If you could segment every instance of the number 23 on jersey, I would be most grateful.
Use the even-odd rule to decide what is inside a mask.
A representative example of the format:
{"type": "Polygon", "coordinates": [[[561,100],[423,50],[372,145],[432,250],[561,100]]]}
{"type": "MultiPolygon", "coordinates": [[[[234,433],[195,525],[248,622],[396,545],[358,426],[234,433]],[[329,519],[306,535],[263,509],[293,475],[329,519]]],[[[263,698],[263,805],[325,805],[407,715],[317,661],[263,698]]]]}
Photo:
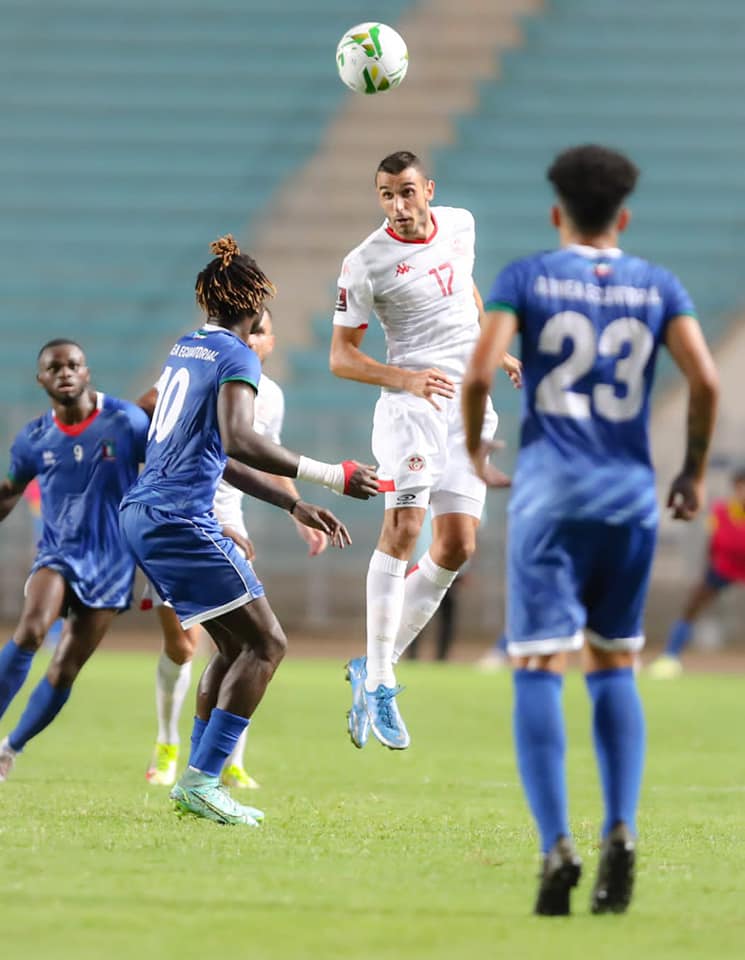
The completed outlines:
{"type": "Polygon", "coordinates": [[[542,354],[561,355],[566,340],[570,341],[572,348],[568,356],[541,378],[536,390],[536,409],[542,413],[579,419],[588,419],[594,414],[615,423],[634,419],[639,413],[644,401],[644,371],[654,348],[654,338],[648,327],[635,317],[624,317],[613,320],[597,338],[594,326],[588,317],[575,311],[563,311],[550,317],[541,331],[537,346],[542,354]],[[588,394],[571,389],[592,370],[598,357],[609,358],[618,357],[614,366],[614,384],[596,383],[588,394]],[[628,348],[627,356],[620,356],[628,348]]]}

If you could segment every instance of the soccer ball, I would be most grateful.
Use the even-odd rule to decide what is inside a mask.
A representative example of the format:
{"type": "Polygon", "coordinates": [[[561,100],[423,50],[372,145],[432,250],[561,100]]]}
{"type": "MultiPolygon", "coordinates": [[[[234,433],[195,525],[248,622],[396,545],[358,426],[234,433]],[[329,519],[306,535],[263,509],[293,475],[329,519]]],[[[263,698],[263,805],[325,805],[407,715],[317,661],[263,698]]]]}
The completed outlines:
{"type": "Polygon", "coordinates": [[[344,34],[337,47],[336,59],[339,76],[346,86],[357,93],[374,94],[398,86],[405,77],[408,66],[408,51],[403,38],[389,26],[375,22],[366,22],[351,28],[344,34]]]}

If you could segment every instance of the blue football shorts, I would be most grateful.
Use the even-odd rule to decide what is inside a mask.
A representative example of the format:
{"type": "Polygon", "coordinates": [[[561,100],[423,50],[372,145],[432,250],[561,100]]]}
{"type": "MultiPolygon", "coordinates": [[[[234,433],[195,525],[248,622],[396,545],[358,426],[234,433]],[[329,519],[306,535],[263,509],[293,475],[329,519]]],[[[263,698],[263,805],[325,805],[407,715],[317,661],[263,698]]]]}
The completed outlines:
{"type": "Polygon", "coordinates": [[[656,528],[637,525],[614,525],[592,520],[566,520],[519,514],[509,517],[507,563],[507,633],[509,654],[516,656],[544,655],[581,648],[584,640],[584,629],[591,631],[590,642],[603,650],[636,651],[644,646],[643,617],[656,541],[656,528]]]}
{"type": "MultiPolygon", "coordinates": [[[[37,554],[26,582],[26,588],[34,573],[42,569],[50,569],[60,574],[66,581],[69,589],[83,606],[92,609],[115,609],[122,612],[130,606],[135,576],[135,565],[130,555],[119,545],[118,552],[95,558],[88,556],[83,559],[62,555],[52,548],[44,547],[37,554]]],[[[66,616],[69,609],[69,602],[62,609],[62,616],[66,616]]]]}
{"type": "Polygon", "coordinates": [[[224,536],[213,512],[190,518],[177,515],[152,506],[135,502],[125,505],[120,512],[120,528],[138,563],[155,588],[159,596],[173,606],[184,629],[215,618],[264,595],[264,588],[253,569],[232,540],[224,536]]]}

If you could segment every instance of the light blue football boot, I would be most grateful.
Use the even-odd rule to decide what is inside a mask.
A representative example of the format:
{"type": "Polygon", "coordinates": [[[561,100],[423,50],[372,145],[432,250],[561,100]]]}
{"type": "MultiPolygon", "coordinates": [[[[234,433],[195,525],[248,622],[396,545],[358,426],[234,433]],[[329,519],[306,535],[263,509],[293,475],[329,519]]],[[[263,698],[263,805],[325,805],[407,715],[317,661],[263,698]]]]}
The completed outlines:
{"type": "Polygon", "coordinates": [[[397,750],[406,749],[410,743],[410,737],[399,711],[395,698],[404,688],[400,686],[390,687],[380,684],[374,692],[366,691],[365,695],[370,723],[373,733],[380,742],[391,749],[397,750]]]}
{"type": "Polygon", "coordinates": [[[359,657],[350,660],[346,665],[345,670],[346,679],[350,683],[352,692],[352,707],[347,713],[347,725],[350,738],[354,746],[360,749],[364,747],[369,737],[370,729],[370,721],[368,715],[364,682],[366,678],[366,657],[359,657]]]}
{"type": "Polygon", "coordinates": [[[170,798],[174,801],[178,812],[188,813],[223,824],[235,825],[240,824],[255,827],[265,818],[263,812],[251,807],[246,807],[233,800],[218,778],[188,768],[170,792],[170,798]]]}

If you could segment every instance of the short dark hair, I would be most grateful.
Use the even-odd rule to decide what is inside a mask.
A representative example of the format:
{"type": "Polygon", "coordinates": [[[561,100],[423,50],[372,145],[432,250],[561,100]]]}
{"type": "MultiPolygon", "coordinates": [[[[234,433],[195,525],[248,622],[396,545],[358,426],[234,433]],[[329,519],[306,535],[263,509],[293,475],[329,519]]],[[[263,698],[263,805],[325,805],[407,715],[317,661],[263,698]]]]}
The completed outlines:
{"type": "Polygon", "coordinates": [[[46,350],[61,346],[73,346],[78,348],[83,353],[84,353],[83,349],[79,343],[71,339],[63,338],[55,338],[44,344],[40,349],[37,355],[37,362],[46,350]]]}
{"type": "Polygon", "coordinates": [[[378,173],[383,172],[394,175],[398,174],[409,168],[414,168],[424,176],[426,176],[421,159],[411,151],[402,150],[392,153],[387,156],[380,162],[376,171],[376,181],[378,173]]]}
{"type": "Polygon", "coordinates": [[[617,151],[604,147],[590,144],[569,148],[556,157],[547,172],[547,176],[572,221],[580,230],[590,232],[601,232],[609,226],[628,195],[634,190],[640,171],[627,156],[617,151]]]}

